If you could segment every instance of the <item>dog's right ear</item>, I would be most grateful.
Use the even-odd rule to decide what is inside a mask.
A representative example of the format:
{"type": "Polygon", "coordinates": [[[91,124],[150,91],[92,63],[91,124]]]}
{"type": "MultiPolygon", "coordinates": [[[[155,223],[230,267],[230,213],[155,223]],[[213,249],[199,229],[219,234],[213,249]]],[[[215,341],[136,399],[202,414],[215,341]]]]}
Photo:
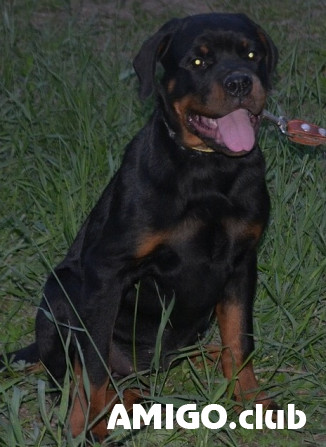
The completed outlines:
{"type": "Polygon", "coordinates": [[[136,56],[133,62],[133,65],[140,82],[140,90],[139,94],[141,99],[144,100],[152,94],[154,87],[154,83],[156,67],[157,62],[162,58],[167,50],[175,32],[179,27],[182,20],[180,19],[172,19],[163,25],[154,35],[144,42],[139,52],[136,56]]]}

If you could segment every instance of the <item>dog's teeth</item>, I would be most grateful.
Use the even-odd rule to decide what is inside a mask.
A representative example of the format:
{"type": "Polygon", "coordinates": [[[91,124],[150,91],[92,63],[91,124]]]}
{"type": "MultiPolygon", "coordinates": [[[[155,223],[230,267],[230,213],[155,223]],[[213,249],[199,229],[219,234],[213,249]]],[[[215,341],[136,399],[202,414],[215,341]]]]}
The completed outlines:
{"type": "Polygon", "coordinates": [[[207,121],[207,123],[209,126],[214,128],[217,127],[218,124],[216,119],[210,118],[208,118],[207,121]]]}

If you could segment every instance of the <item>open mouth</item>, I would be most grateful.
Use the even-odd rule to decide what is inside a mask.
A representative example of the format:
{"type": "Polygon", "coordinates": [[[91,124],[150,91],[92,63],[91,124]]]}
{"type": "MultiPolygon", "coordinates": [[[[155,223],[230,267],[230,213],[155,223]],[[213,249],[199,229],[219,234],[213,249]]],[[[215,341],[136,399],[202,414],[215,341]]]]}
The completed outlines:
{"type": "Polygon", "coordinates": [[[232,152],[238,153],[243,151],[248,152],[252,150],[255,144],[256,138],[256,133],[259,121],[259,116],[255,116],[249,111],[245,109],[238,109],[220,118],[211,118],[194,113],[189,113],[187,117],[187,122],[190,128],[195,131],[201,137],[212,140],[218,146],[224,146],[232,152]]]}

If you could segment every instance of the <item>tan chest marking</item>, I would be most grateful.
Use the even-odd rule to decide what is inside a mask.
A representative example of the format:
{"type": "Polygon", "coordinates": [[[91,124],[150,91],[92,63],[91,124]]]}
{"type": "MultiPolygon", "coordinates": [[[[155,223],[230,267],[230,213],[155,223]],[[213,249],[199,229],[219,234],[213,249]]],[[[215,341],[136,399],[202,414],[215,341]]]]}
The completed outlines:
{"type": "Polygon", "coordinates": [[[138,259],[143,258],[149,255],[159,246],[165,244],[171,244],[171,245],[184,242],[192,238],[204,224],[201,221],[193,219],[187,219],[178,224],[174,227],[165,230],[153,231],[149,230],[139,238],[136,249],[135,258],[138,259]]]}

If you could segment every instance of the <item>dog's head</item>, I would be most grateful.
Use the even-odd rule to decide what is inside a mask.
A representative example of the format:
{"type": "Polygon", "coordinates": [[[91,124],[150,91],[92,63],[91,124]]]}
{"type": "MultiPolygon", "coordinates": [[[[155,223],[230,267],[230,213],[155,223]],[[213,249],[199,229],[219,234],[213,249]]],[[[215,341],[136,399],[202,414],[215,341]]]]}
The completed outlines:
{"type": "Polygon", "coordinates": [[[162,26],[160,30],[144,43],[134,62],[134,67],[140,81],[140,96],[144,99],[154,91],[156,65],[159,60],[163,64],[164,74],[160,85],[156,87],[164,107],[168,124],[172,129],[179,144],[199,150],[221,152],[231,156],[247,154],[255,145],[256,136],[270,81],[270,76],[277,62],[277,50],[270,38],[261,28],[243,14],[222,14],[214,13],[187,17],[183,19],[173,19],[162,26]]]}

